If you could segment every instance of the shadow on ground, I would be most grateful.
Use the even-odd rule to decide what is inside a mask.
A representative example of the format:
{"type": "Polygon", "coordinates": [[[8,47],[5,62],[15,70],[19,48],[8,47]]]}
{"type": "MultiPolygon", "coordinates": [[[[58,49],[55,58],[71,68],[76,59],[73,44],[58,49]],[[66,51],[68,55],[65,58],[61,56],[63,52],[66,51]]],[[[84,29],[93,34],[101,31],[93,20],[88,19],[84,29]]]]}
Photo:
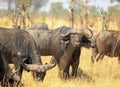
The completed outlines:
{"type": "Polygon", "coordinates": [[[82,70],[83,69],[78,68],[78,77],[82,79],[87,81],[88,82],[94,82],[93,78],[91,78],[93,77],[89,75],[82,70]]]}

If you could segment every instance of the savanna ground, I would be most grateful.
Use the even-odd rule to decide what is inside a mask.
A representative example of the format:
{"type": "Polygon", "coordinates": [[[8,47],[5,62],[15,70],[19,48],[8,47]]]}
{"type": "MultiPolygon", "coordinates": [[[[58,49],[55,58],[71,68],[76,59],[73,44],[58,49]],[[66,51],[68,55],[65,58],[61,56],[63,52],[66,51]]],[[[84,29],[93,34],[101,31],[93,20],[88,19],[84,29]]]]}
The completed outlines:
{"type": "MultiPolygon", "coordinates": [[[[30,72],[28,72],[24,71],[23,74],[22,82],[23,82],[25,87],[120,87],[120,65],[118,63],[117,58],[110,58],[105,56],[101,63],[96,63],[93,65],[91,65],[90,57],[91,55],[91,49],[82,48],[82,52],[81,54],[79,67],[78,72],[78,77],[76,79],[72,78],[68,80],[62,80],[59,78],[58,77],[58,68],[57,66],[54,68],[48,71],[47,72],[46,76],[43,82],[38,82],[34,81],[32,77],[30,72]]],[[[2,17],[4,18],[0,18],[0,26],[7,27],[11,27],[12,23],[11,25],[10,19],[2,17]]],[[[56,28],[60,26],[65,25],[69,26],[70,25],[63,20],[57,20],[54,25],[54,28],[56,28]]],[[[42,56],[43,63],[48,62],[50,62],[49,61],[51,57],[49,56],[42,56]]],[[[94,29],[95,28],[99,30],[101,29],[101,19],[99,22],[94,25],[94,29]]],[[[50,19],[45,21],[48,25],[50,29],[53,26],[51,20],[50,22],[50,19]]],[[[111,22],[113,23],[110,24],[110,28],[117,29],[116,23],[111,22]]],[[[34,20],[36,21],[34,22],[40,22],[42,21],[38,18],[34,20]]]]}

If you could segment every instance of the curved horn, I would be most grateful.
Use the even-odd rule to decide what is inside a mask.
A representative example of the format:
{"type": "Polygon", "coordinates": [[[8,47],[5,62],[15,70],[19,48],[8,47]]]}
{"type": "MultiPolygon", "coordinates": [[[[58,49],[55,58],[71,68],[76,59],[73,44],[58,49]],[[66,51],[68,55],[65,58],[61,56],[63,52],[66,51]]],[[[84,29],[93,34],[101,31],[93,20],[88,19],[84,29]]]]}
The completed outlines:
{"type": "Polygon", "coordinates": [[[53,68],[54,66],[55,68],[56,63],[52,64],[39,65],[37,64],[27,64],[23,63],[22,65],[24,69],[28,70],[29,71],[42,72],[44,72],[48,70],[53,68]]]}
{"type": "Polygon", "coordinates": [[[65,37],[65,36],[69,36],[71,31],[71,29],[69,30],[66,31],[68,32],[64,34],[62,33],[61,32],[64,32],[65,28],[69,29],[67,28],[69,27],[64,26],[60,28],[63,28],[61,29],[60,29],[60,36],[65,37]]]}
{"type": "Polygon", "coordinates": [[[92,32],[93,29],[89,27],[87,29],[89,30],[90,34],[88,37],[87,35],[88,39],[91,39],[93,35],[93,30],[92,32]]]}
{"type": "Polygon", "coordinates": [[[56,63],[51,64],[47,64],[47,62],[43,67],[44,70],[46,71],[51,69],[56,66],[56,63]]]}
{"type": "Polygon", "coordinates": [[[62,34],[61,32],[60,36],[65,37],[65,36],[69,36],[70,34],[70,32],[65,33],[67,34],[62,34]]]}

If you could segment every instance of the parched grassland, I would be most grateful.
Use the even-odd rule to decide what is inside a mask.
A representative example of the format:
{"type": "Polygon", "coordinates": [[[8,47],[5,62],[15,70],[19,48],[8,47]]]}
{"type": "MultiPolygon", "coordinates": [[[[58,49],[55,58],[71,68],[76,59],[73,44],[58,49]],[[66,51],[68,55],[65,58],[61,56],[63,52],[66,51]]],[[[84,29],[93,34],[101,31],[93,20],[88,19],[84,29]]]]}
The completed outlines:
{"type": "MultiPolygon", "coordinates": [[[[62,80],[59,78],[58,77],[58,68],[57,66],[54,68],[48,71],[47,72],[46,76],[43,82],[37,82],[33,81],[33,79],[30,72],[24,72],[23,75],[22,82],[23,82],[25,87],[120,87],[120,83],[119,85],[120,79],[120,67],[119,69],[120,65],[118,63],[117,58],[112,58],[104,57],[103,61],[100,63],[96,63],[93,65],[91,64],[90,59],[91,51],[87,49],[84,49],[83,47],[82,52],[80,62],[78,73],[78,77],[76,79],[72,78],[68,80],[62,80]]],[[[49,56],[43,57],[42,55],[42,59],[44,63],[49,61],[51,57],[49,56]]]]}
{"type": "MultiPolygon", "coordinates": [[[[47,72],[46,76],[43,82],[38,82],[34,81],[30,72],[28,72],[24,71],[23,74],[22,82],[24,83],[24,87],[120,87],[120,64],[118,64],[117,58],[110,58],[105,56],[101,63],[94,63],[96,64],[92,65],[90,59],[91,53],[91,49],[88,49],[82,48],[82,52],[81,54],[79,67],[78,72],[78,77],[76,79],[72,78],[68,80],[62,80],[59,78],[58,77],[58,68],[57,66],[54,68],[48,71],[47,72]]],[[[12,24],[9,19],[5,18],[1,19],[0,20],[0,26],[7,27],[12,27],[12,24]]],[[[57,20],[54,24],[54,28],[64,25],[70,26],[69,25],[69,24],[62,20],[57,20]]],[[[51,57],[49,56],[44,57],[42,56],[43,63],[48,62],[50,62],[49,61],[51,57]]],[[[52,28],[52,21],[50,19],[46,19],[46,21],[44,21],[48,24],[49,28],[52,28]]],[[[95,24],[94,28],[99,29],[97,30],[101,29],[101,24],[100,20],[99,22],[95,24]]],[[[111,28],[117,29],[117,25],[116,27],[114,22],[114,25],[111,21],[110,28],[111,28]]],[[[42,21],[38,18],[39,19],[35,19],[36,22],[40,22],[42,21]]]]}

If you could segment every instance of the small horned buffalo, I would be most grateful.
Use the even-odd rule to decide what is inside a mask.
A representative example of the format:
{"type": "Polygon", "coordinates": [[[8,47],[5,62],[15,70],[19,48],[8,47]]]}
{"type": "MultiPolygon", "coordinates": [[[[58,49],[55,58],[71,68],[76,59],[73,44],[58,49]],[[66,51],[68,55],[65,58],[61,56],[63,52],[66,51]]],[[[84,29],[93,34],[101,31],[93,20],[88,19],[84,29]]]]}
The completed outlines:
{"type": "Polygon", "coordinates": [[[106,30],[102,31],[96,34],[92,37],[91,43],[92,49],[91,61],[93,64],[96,59],[97,63],[100,59],[101,61],[105,55],[109,56],[110,57],[118,57],[118,61],[120,62],[120,31],[110,30],[106,30]]]}
{"type": "Polygon", "coordinates": [[[16,72],[15,74],[17,75],[15,78],[15,75],[10,75],[12,76],[8,77],[13,80],[13,81],[18,80],[19,83],[21,80],[23,68],[24,69],[28,71],[32,71],[33,75],[34,78],[35,76],[35,79],[39,80],[43,80],[47,70],[52,68],[56,65],[54,64],[48,64],[42,65],[42,62],[40,57],[40,53],[34,40],[32,36],[27,32],[23,30],[18,29],[14,29],[2,28],[1,26],[0,31],[0,81],[2,81],[3,80],[5,75],[9,75],[10,73],[12,74],[11,71],[11,70],[8,64],[14,64],[14,65],[16,72]],[[18,77],[19,75],[19,79],[18,77]]]}
{"type": "Polygon", "coordinates": [[[73,29],[65,26],[61,26],[63,27],[60,27],[56,29],[51,30],[41,29],[28,29],[27,32],[29,32],[33,37],[36,42],[38,47],[40,51],[42,56],[52,56],[53,61],[55,59],[58,65],[59,71],[59,75],[60,77],[65,79],[70,77],[69,74],[69,69],[71,65],[72,67],[72,76],[77,76],[77,71],[79,63],[79,59],[81,51],[81,47],[83,46],[85,47],[89,47],[90,45],[90,40],[89,40],[92,36],[92,31],[90,30],[86,30],[90,32],[89,33],[85,32],[83,31],[85,30],[79,29],[73,29]]]}
{"type": "Polygon", "coordinates": [[[33,24],[31,27],[31,29],[41,29],[48,30],[48,27],[46,23],[42,22],[40,22],[33,24]]]}

